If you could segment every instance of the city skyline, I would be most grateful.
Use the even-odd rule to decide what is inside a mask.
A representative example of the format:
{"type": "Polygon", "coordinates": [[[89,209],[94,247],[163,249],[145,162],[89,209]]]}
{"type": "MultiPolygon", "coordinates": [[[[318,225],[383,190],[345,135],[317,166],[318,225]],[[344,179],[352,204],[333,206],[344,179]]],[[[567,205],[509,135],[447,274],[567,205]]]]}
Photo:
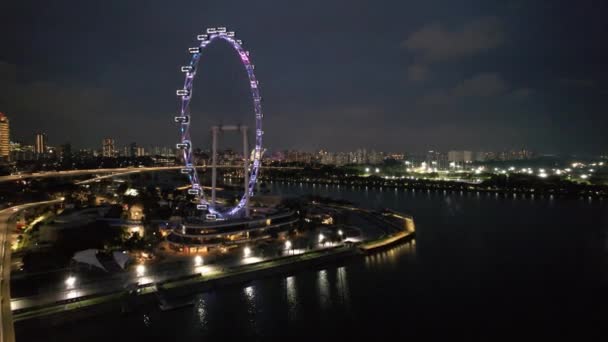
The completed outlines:
{"type": "MultiPolygon", "coordinates": [[[[400,150],[394,151],[379,151],[365,147],[360,147],[350,150],[330,150],[323,148],[315,150],[279,149],[267,151],[274,155],[279,154],[300,153],[308,155],[318,155],[320,160],[324,154],[338,155],[361,154],[379,155],[382,157],[370,157],[374,160],[390,159],[402,160],[412,156],[418,158],[426,155],[425,159],[429,159],[429,154],[434,153],[447,157],[450,152],[465,152],[470,154],[472,159],[479,160],[494,160],[529,159],[536,156],[542,155],[524,148],[518,149],[506,149],[497,151],[467,150],[457,150],[453,149],[443,150],[429,150],[421,152],[400,150]]],[[[101,145],[81,148],[77,151],[88,151],[97,153],[104,157],[138,157],[150,155],[162,155],[173,154],[178,150],[173,146],[149,145],[144,147],[135,142],[123,143],[117,143],[115,138],[110,137],[102,138],[101,145]]],[[[36,155],[45,154],[50,150],[54,149],[61,153],[65,146],[69,146],[70,152],[72,146],[70,142],[59,144],[48,144],[46,133],[38,132],[35,136],[35,144],[29,144],[11,140],[7,140],[6,148],[11,152],[32,151],[32,157],[36,155]]],[[[205,153],[211,152],[211,146],[193,146],[194,150],[205,153]]],[[[234,147],[219,147],[217,151],[234,152],[234,147]]],[[[263,158],[271,158],[267,152],[263,158]]],[[[361,159],[359,156],[353,159],[361,159]]]]}
{"type": "MultiPolygon", "coordinates": [[[[605,31],[597,4],[582,4],[574,8],[567,3],[533,4],[522,2],[506,4],[442,4],[374,6],[361,0],[348,5],[311,3],[295,6],[261,4],[230,7],[216,3],[196,12],[203,5],[193,3],[183,19],[156,28],[156,16],[172,9],[153,2],[144,9],[121,3],[104,4],[92,12],[89,5],[56,5],[36,22],[49,30],[24,27],[18,16],[7,18],[1,25],[10,25],[2,32],[19,32],[23,39],[0,36],[5,49],[0,59],[0,109],[11,118],[13,139],[28,141],[34,122],[37,129],[70,142],[76,147],[96,146],[103,137],[111,136],[120,141],[136,141],[144,145],[171,145],[177,138],[171,123],[177,101],[173,90],[179,86],[179,66],[185,62],[183,47],[193,43],[200,23],[228,22],[242,35],[246,48],[250,40],[266,100],[267,147],[273,148],[350,150],[364,145],[377,150],[405,150],[423,152],[429,149],[499,150],[525,147],[546,153],[603,153],[608,146],[601,128],[606,126],[603,84],[607,74],[602,65],[607,49],[600,42],[605,31]],[[116,23],[85,36],[79,33],[110,18],[116,23]],[[26,41],[38,41],[45,55],[35,54],[26,41]],[[299,14],[319,13],[315,20],[303,22],[299,14]],[[577,23],[566,30],[560,24],[565,21],[577,23]],[[154,44],[146,44],[144,36],[154,37],[154,44]],[[259,25],[259,18],[270,18],[267,24],[259,25]],[[134,19],[129,13],[144,10],[134,19]],[[65,20],[77,14],[79,21],[65,20]],[[102,48],[107,54],[91,53],[102,48]],[[281,10],[280,19],[271,15],[281,10]],[[581,57],[571,51],[581,51],[581,57]]],[[[249,124],[253,119],[242,80],[246,74],[235,60],[221,46],[204,56],[215,67],[206,71],[197,84],[198,93],[193,100],[193,127],[200,138],[210,137],[209,128],[219,122],[249,124]]],[[[11,5],[10,9],[38,18],[39,6],[28,2],[11,5]]]]}
{"type": "MultiPolygon", "coordinates": [[[[273,153],[296,152],[311,154],[326,152],[337,154],[346,154],[356,152],[360,150],[379,153],[388,156],[392,154],[401,154],[419,157],[429,153],[435,152],[447,155],[450,151],[466,151],[472,153],[479,159],[482,154],[486,155],[485,160],[510,160],[506,155],[531,154],[535,156],[542,156],[559,155],[563,157],[593,157],[606,155],[600,152],[596,155],[591,153],[571,154],[554,154],[543,151],[532,151],[526,147],[496,149],[498,150],[485,150],[477,148],[461,149],[450,147],[443,150],[435,149],[431,146],[420,151],[408,150],[404,148],[392,150],[377,150],[373,148],[358,146],[348,149],[332,150],[322,146],[314,149],[278,148],[268,150],[273,153]]],[[[81,146],[76,150],[96,152],[105,157],[129,157],[159,154],[166,155],[168,150],[175,150],[174,146],[153,144],[143,145],[133,141],[122,142],[112,137],[104,137],[97,146],[81,146]]],[[[18,152],[25,148],[31,148],[31,152],[37,154],[44,154],[44,151],[52,148],[59,149],[66,144],[72,146],[70,141],[58,142],[49,145],[47,133],[37,131],[34,135],[34,141],[30,144],[26,141],[22,141],[10,139],[10,146],[6,145],[10,152],[18,152]]],[[[212,146],[199,146],[195,145],[194,148],[204,152],[209,152],[212,146]]],[[[233,146],[223,146],[218,150],[229,151],[234,150],[233,146]]],[[[529,155],[524,159],[530,159],[529,155]]]]}

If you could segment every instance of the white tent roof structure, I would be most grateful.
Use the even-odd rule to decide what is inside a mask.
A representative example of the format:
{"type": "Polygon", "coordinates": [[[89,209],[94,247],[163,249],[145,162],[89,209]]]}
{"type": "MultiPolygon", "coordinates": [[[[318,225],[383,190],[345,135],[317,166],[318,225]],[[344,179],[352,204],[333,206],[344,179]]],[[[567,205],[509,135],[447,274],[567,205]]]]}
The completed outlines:
{"type": "Polygon", "coordinates": [[[116,251],[114,251],[113,254],[114,259],[119,266],[123,269],[124,269],[126,264],[130,258],[129,258],[128,254],[116,251]]]}
{"type": "Polygon", "coordinates": [[[95,266],[105,271],[107,271],[99,261],[96,255],[98,251],[97,249],[88,249],[82,251],[76,252],[73,258],[73,260],[77,261],[77,262],[95,266]]]}

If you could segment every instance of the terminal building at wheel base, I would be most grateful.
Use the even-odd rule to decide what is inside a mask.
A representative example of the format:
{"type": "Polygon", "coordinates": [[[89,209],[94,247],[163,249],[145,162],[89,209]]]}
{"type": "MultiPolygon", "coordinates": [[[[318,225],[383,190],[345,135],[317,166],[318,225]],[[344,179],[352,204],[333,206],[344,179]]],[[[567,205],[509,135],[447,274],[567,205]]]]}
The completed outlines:
{"type": "Polygon", "coordinates": [[[188,254],[192,253],[211,252],[215,250],[224,250],[254,241],[269,239],[273,236],[279,236],[285,234],[294,227],[298,221],[298,217],[295,212],[287,210],[278,210],[274,209],[267,213],[261,214],[255,211],[251,218],[235,219],[223,221],[202,221],[198,222],[188,221],[173,229],[167,237],[169,248],[177,252],[188,254]]]}

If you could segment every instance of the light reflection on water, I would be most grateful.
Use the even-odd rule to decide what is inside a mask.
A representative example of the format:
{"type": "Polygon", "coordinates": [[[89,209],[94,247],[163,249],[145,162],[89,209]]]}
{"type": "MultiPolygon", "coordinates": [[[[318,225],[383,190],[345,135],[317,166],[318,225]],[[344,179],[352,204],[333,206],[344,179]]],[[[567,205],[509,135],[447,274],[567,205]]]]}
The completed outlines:
{"type": "Polygon", "coordinates": [[[206,329],[208,325],[208,311],[207,304],[203,296],[199,296],[196,301],[195,304],[195,308],[197,317],[201,327],[206,329]]]}
{"type": "Polygon", "coordinates": [[[256,303],[256,291],[254,285],[249,285],[243,289],[243,292],[245,299],[246,310],[249,324],[251,329],[256,335],[259,333],[258,329],[256,316],[257,316],[258,311],[256,303]]]}
{"type": "Polygon", "coordinates": [[[341,265],[337,270],[336,284],[338,296],[341,303],[344,307],[345,310],[349,310],[350,306],[350,296],[348,284],[347,272],[345,267],[341,265]]]}
{"type": "Polygon", "coordinates": [[[391,267],[396,267],[401,263],[400,259],[406,256],[415,258],[416,254],[416,241],[415,239],[405,243],[394,246],[389,249],[368,255],[364,259],[364,265],[366,269],[371,269],[376,267],[380,265],[384,267],[388,266],[391,267]]]}
{"type": "Polygon", "coordinates": [[[329,284],[327,276],[327,270],[320,270],[317,274],[317,284],[319,292],[319,300],[321,308],[324,312],[330,304],[329,284]]]}
{"type": "Polygon", "coordinates": [[[296,319],[298,302],[297,301],[297,292],[295,281],[295,276],[290,276],[285,279],[285,286],[286,296],[288,308],[288,312],[289,320],[292,321],[296,319]]]}

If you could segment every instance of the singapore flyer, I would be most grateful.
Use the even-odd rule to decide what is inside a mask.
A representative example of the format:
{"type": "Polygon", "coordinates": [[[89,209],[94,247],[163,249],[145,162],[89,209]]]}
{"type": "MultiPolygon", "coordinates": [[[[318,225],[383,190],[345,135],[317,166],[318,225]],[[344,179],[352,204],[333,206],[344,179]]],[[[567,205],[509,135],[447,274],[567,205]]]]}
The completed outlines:
{"type": "MultiPolygon", "coordinates": [[[[185,165],[180,171],[188,177],[192,187],[187,192],[196,196],[197,208],[203,211],[207,211],[206,219],[225,219],[247,215],[249,200],[253,193],[261,165],[262,143],[263,132],[262,127],[262,118],[263,118],[259,85],[254,73],[254,67],[249,56],[249,52],[244,49],[240,40],[236,39],[234,32],[227,31],[225,27],[207,28],[206,33],[197,35],[198,46],[189,48],[188,51],[191,55],[190,63],[180,68],[185,75],[183,88],[176,91],[176,95],[181,98],[180,114],[173,119],[179,124],[181,141],[175,145],[181,151],[185,165]],[[244,194],[234,207],[220,208],[215,201],[215,195],[210,202],[207,198],[203,190],[193,157],[193,141],[190,131],[190,126],[192,119],[190,112],[190,103],[194,93],[193,82],[196,75],[199,62],[203,51],[218,40],[223,40],[229,43],[238,54],[248,76],[255,117],[255,145],[251,164],[248,168],[249,158],[248,153],[244,153],[243,159],[245,164],[244,173],[245,181],[244,194]]],[[[246,126],[244,128],[245,149],[246,151],[246,126]]],[[[215,189],[215,178],[213,178],[213,184],[215,189]]],[[[213,159],[215,160],[215,149],[213,159]]],[[[215,166],[213,171],[215,176],[215,166]]]]}

